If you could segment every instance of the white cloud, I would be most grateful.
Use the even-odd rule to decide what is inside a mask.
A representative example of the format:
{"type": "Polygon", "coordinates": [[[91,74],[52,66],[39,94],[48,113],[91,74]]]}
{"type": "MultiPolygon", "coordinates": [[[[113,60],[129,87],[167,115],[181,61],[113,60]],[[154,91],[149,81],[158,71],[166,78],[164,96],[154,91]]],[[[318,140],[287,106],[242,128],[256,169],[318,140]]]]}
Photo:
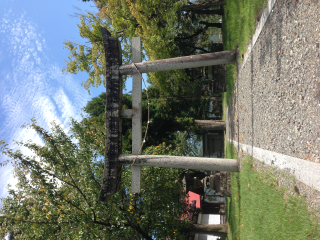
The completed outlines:
{"type": "Polygon", "coordinates": [[[60,116],[58,116],[57,110],[55,105],[51,97],[47,95],[41,94],[40,97],[35,105],[36,111],[37,109],[37,114],[41,116],[42,123],[46,125],[44,126],[50,127],[50,123],[55,120],[57,120],[57,123],[60,123],[60,119],[59,121],[60,116]]]}
{"type": "Polygon", "coordinates": [[[68,123],[70,116],[76,116],[77,111],[74,106],[70,99],[62,88],[61,87],[53,97],[58,108],[61,112],[61,117],[63,121],[63,125],[65,125],[68,123]]]}
{"type": "Polygon", "coordinates": [[[7,188],[8,184],[12,185],[12,186],[16,184],[17,182],[17,181],[12,175],[12,169],[10,165],[7,166],[2,168],[1,171],[1,179],[2,179],[0,183],[0,196],[2,197],[7,195],[7,188]]]}
{"type": "MultiPolygon", "coordinates": [[[[9,144],[13,139],[25,141],[29,139],[40,144],[41,140],[33,130],[22,130],[20,126],[34,117],[41,126],[49,130],[50,124],[54,120],[61,124],[64,129],[68,128],[68,123],[71,116],[80,120],[80,111],[89,99],[87,92],[71,76],[62,74],[61,70],[55,62],[48,57],[50,51],[47,46],[43,34],[38,33],[37,24],[29,20],[25,13],[16,16],[10,9],[0,21],[0,38],[4,44],[0,51],[0,63],[2,67],[0,70],[0,81],[1,85],[0,98],[0,138],[4,138],[9,144]]],[[[1,177],[0,193],[3,197],[5,192],[3,183],[13,181],[9,167],[0,169],[1,177]]],[[[23,153],[29,154],[30,152],[23,150],[23,153]]]]}
{"type": "MultiPolygon", "coordinates": [[[[38,41],[40,40],[36,40],[37,51],[38,50],[40,52],[42,52],[42,44],[38,41]]],[[[41,35],[38,35],[39,38],[41,38],[41,35]]]]}

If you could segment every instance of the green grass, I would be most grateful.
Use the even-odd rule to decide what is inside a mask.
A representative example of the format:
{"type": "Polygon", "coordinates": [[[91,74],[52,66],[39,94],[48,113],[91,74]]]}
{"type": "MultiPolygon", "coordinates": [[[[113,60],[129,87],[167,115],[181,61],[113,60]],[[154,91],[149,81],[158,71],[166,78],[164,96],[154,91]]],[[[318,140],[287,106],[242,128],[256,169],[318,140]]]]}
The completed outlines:
{"type": "MultiPolygon", "coordinates": [[[[242,60],[242,56],[247,50],[247,46],[255,30],[256,26],[256,20],[260,10],[265,8],[268,0],[228,0],[226,5],[224,7],[223,25],[222,29],[224,50],[235,50],[239,45],[239,62],[243,61],[242,60]]],[[[227,91],[224,95],[223,99],[225,99],[223,103],[225,107],[228,106],[231,95],[233,88],[235,82],[237,69],[236,68],[236,64],[227,64],[227,91]]],[[[224,117],[225,120],[225,114],[224,117]]]]}
{"type": "Polygon", "coordinates": [[[225,50],[230,50],[235,49],[239,44],[240,55],[247,50],[247,44],[249,43],[250,39],[254,32],[256,27],[256,20],[258,16],[260,10],[265,8],[268,0],[228,0],[224,8],[223,25],[223,44],[225,50]]]}
{"type": "MultiPolygon", "coordinates": [[[[238,183],[239,173],[231,173],[231,180],[232,198],[226,198],[226,221],[229,225],[228,239],[237,239],[238,230],[240,225],[240,205],[239,207],[240,202],[236,200],[239,199],[239,185],[238,183]],[[237,198],[233,200],[232,200],[235,196],[237,198]]],[[[237,159],[237,156],[236,149],[232,144],[228,142],[227,145],[226,150],[226,158],[229,159],[237,159]]]]}
{"type": "MultiPolygon", "coordinates": [[[[226,218],[230,228],[228,236],[228,240],[235,239],[292,239],[296,240],[303,239],[320,239],[320,230],[318,225],[316,219],[311,219],[311,214],[308,212],[304,197],[296,195],[290,195],[287,189],[278,187],[278,183],[275,177],[271,172],[263,173],[254,169],[251,156],[247,156],[242,159],[242,168],[240,173],[231,173],[232,198],[228,198],[226,202],[227,212],[226,218]]],[[[236,150],[231,144],[227,145],[227,158],[237,158],[236,150]]]]}

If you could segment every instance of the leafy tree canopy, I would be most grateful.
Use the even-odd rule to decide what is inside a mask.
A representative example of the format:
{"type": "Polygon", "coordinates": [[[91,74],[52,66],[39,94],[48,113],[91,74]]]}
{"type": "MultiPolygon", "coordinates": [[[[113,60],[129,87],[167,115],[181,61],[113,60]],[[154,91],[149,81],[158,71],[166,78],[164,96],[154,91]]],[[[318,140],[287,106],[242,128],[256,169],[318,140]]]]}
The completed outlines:
{"type": "MultiPolygon", "coordinates": [[[[121,188],[108,202],[100,204],[98,200],[102,178],[103,166],[102,156],[104,136],[94,122],[87,126],[72,119],[70,134],[65,133],[59,125],[53,123],[50,132],[42,128],[34,121],[25,127],[34,129],[43,140],[44,145],[39,145],[32,142],[18,142],[19,146],[29,149],[33,154],[28,156],[19,151],[13,151],[5,145],[1,146],[2,153],[8,156],[14,167],[14,174],[18,181],[17,185],[13,188],[9,186],[9,197],[2,199],[0,237],[4,237],[8,231],[12,232],[16,239],[142,239],[152,239],[152,235],[157,239],[162,239],[166,237],[182,239],[186,225],[178,223],[176,219],[180,217],[183,212],[183,203],[180,197],[182,186],[173,181],[179,177],[181,172],[176,169],[142,167],[142,192],[138,194],[130,194],[131,172],[131,166],[124,166],[122,170],[121,188]]],[[[160,145],[149,147],[145,152],[151,154],[156,152],[164,154],[175,154],[174,150],[164,143],[160,145]]]]}
{"type": "Polygon", "coordinates": [[[89,89],[91,87],[97,87],[103,83],[105,86],[105,74],[106,70],[105,65],[105,60],[101,34],[100,30],[100,26],[105,26],[108,24],[107,21],[101,21],[100,15],[87,12],[84,14],[80,14],[80,24],[78,24],[79,32],[80,36],[88,40],[87,44],[75,43],[70,41],[64,42],[64,48],[67,48],[69,51],[69,55],[66,68],[63,68],[62,72],[68,72],[76,75],[80,71],[84,71],[89,74],[89,78],[85,81],[83,81],[81,85],[90,92],[89,89]]]}
{"type": "MultiPolygon", "coordinates": [[[[88,44],[73,43],[69,41],[64,43],[70,54],[67,64],[67,68],[63,69],[64,72],[69,72],[75,74],[79,71],[85,71],[89,73],[89,78],[82,84],[87,90],[92,86],[97,86],[103,83],[105,76],[103,47],[100,31],[100,26],[105,27],[112,33],[112,36],[118,38],[121,42],[123,60],[123,64],[129,63],[131,59],[131,38],[139,35],[142,39],[145,56],[150,60],[162,59],[222,50],[222,45],[214,43],[210,38],[211,35],[217,33],[217,29],[211,27],[218,27],[222,24],[215,25],[211,24],[221,19],[218,15],[206,14],[198,14],[193,11],[179,11],[188,1],[165,0],[167,1],[159,0],[148,1],[142,0],[137,1],[117,0],[112,1],[98,0],[95,2],[99,9],[99,13],[95,14],[88,12],[85,14],[80,14],[80,24],[78,24],[80,36],[86,39],[88,44]]],[[[185,71],[181,70],[176,70],[167,72],[149,73],[149,81],[153,83],[162,90],[172,92],[176,85],[177,86],[189,83],[189,78],[185,71]]],[[[206,8],[216,8],[218,5],[212,4],[206,8]]]]}
{"type": "MultiPolygon", "coordinates": [[[[198,129],[192,124],[194,119],[206,119],[209,103],[208,98],[183,98],[171,97],[167,95],[163,95],[158,89],[149,86],[148,90],[150,103],[150,119],[151,123],[148,132],[145,147],[155,146],[162,142],[166,142],[169,146],[170,143],[174,148],[181,144],[181,149],[185,149],[177,155],[194,155],[191,153],[197,151],[193,148],[187,147],[187,141],[183,140],[181,143],[179,139],[183,136],[186,140],[192,138],[193,142],[198,138],[193,133],[198,129]],[[180,123],[174,122],[178,119],[180,123]]],[[[105,125],[106,94],[103,93],[88,102],[84,110],[88,115],[83,121],[91,122],[93,121],[103,129],[105,125]]],[[[132,124],[131,119],[122,119],[122,149],[123,153],[131,153],[132,133],[132,124]]],[[[143,131],[145,131],[148,118],[148,103],[145,91],[143,91],[142,98],[142,111],[143,131]]],[[[122,103],[122,109],[132,109],[132,94],[123,94],[122,103]]]]}

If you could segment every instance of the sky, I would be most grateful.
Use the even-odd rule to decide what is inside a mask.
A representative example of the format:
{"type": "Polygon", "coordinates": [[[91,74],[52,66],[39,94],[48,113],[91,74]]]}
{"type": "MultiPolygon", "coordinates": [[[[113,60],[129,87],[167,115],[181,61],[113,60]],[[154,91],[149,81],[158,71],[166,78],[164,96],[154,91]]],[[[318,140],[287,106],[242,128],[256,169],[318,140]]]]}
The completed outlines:
{"type": "MultiPolygon", "coordinates": [[[[38,144],[42,142],[33,130],[27,130],[19,128],[22,124],[31,122],[31,118],[35,118],[38,124],[48,130],[50,129],[50,123],[54,120],[67,130],[70,117],[81,120],[81,110],[92,97],[98,96],[101,92],[106,91],[104,87],[90,89],[91,95],[81,86],[81,82],[87,79],[87,73],[80,73],[76,75],[68,74],[62,74],[61,70],[66,64],[64,60],[68,57],[68,50],[63,48],[63,41],[86,42],[79,35],[78,26],[79,18],[71,16],[79,12],[78,8],[82,10],[97,11],[92,2],[86,3],[76,0],[57,0],[51,1],[29,0],[0,0],[0,7],[0,134],[0,140],[4,140],[9,144],[10,148],[14,147],[12,140],[25,141],[31,139],[38,144]]],[[[0,197],[7,197],[7,183],[14,184],[11,166],[0,167],[0,197]]],[[[0,154],[0,163],[7,158],[0,154]]],[[[126,86],[129,91],[131,86],[126,86]]]]}

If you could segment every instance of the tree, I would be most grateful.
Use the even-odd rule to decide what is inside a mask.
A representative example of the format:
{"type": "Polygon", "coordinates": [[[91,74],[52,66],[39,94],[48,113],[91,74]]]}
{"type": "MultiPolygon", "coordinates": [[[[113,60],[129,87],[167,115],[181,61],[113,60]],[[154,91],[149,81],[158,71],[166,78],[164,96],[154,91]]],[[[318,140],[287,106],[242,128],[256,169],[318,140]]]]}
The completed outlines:
{"type": "Polygon", "coordinates": [[[89,74],[89,78],[81,83],[81,84],[90,94],[89,87],[97,87],[105,83],[106,70],[105,65],[104,51],[100,29],[101,26],[105,27],[110,24],[108,20],[102,20],[99,13],[96,14],[86,11],[86,14],[80,14],[80,24],[77,25],[79,29],[79,33],[81,37],[87,39],[86,44],[77,43],[69,41],[64,42],[64,48],[68,49],[70,55],[66,61],[67,65],[66,68],[62,68],[62,72],[67,73],[76,74],[80,71],[84,71],[89,74]]]}
{"type": "MultiPolygon", "coordinates": [[[[131,38],[139,35],[142,39],[144,51],[149,60],[154,60],[209,52],[222,50],[222,44],[213,43],[209,37],[216,32],[216,27],[221,27],[221,23],[215,23],[221,18],[216,15],[198,14],[194,11],[179,11],[188,2],[171,0],[165,1],[145,1],[141,0],[133,2],[121,0],[110,1],[100,0],[94,1],[99,9],[99,13],[95,14],[89,12],[80,15],[81,22],[78,24],[80,35],[87,40],[88,45],[69,42],[65,42],[65,47],[69,49],[70,54],[67,66],[63,71],[75,74],[79,71],[85,71],[89,73],[89,79],[82,84],[87,90],[92,86],[97,86],[103,83],[102,77],[105,75],[104,61],[101,57],[103,52],[100,34],[99,26],[106,27],[112,34],[112,36],[117,38],[121,41],[123,60],[123,64],[129,63],[131,58],[131,38]]],[[[149,81],[153,83],[162,90],[171,91],[174,87],[189,83],[189,76],[182,70],[174,70],[166,72],[148,73],[149,81]]],[[[212,0],[211,3],[206,5],[205,9],[209,9],[218,5],[212,0]]]]}
{"type": "Polygon", "coordinates": [[[192,226],[191,224],[187,230],[188,233],[208,234],[210,234],[221,237],[225,237],[227,236],[228,228],[227,224],[202,224],[193,224],[192,226]]]}
{"type": "MultiPolygon", "coordinates": [[[[31,151],[33,155],[24,155],[20,150],[14,151],[10,149],[2,141],[1,152],[8,156],[14,168],[14,172],[18,182],[14,188],[9,187],[9,196],[4,199],[1,211],[2,224],[0,230],[0,237],[4,237],[8,231],[12,232],[17,239],[152,239],[152,235],[158,239],[168,237],[182,240],[188,224],[179,225],[175,219],[180,218],[184,208],[180,197],[182,186],[173,182],[181,172],[176,169],[151,168],[147,167],[142,168],[142,192],[138,194],[130,194],[131,171],[129,166],[122,166],[121,184],[119,191],[106,203],[98,203],[103,167],[102,157],[104,136],[99,127],[92,123],[90,127],[86,126],[89,122],[79,123],[72,119],[70,134],[65,133],[59,125],[53,123],[50,132],[42,128],[33,120],[31,124],[24,126],[35,130],[43,140],[44,145],[35,144],[30,141],[17,143],[18,145],[31,151]]],[[[158,149],[169,155],[174,150],[163,144],[149,149],[151,151],[158,149]]]]}
{"type": "Polygon", "coordinates": [[[226,0],[207,0],[203,1],[196,1],[192,3],[193,2],[187,2],[189,3],[183,6],[178,10],[183,11],[196,11],[207,10],[216,7],[220,7],[226,4],[226,0]]]}
{"type": "MultiPolygon", "coordinates": [[[[197,142],[197,137],[192,133],[200,131],[203,124],[201,126],[202,121],[196,121],[193,119],[206,119],[209,102],[209,98],[204,97],[200,98],[181,98],[165,96],[157,89],[149,86],[148,90],[150,103],[150,118],[151,122],[145,145],[147,147],[154,145],[159,145],[159,143],[164,142],[175,147],[179,144],[183,144],[177,140],[179,134],[187,139],[193,138],[192,139],[197,142]]],[[[90,115],[82,121],[99,123],[101,127],[105,127],[105,116],[106,96],[104,92],[97,97],[90,100],[84,110],[90,115]]],[[[122,149],[123,153],[131,153],[132,131],[132,126],[131,119],[122,119],[122,149]]],[[[143,91],[142,98],[142,114],[143,128],[144,132],[148,119],[148,113],[147,109],[148,103],[146,93],[147,92],[143,91]]],[[[131,94],[123,94],[122,103],[122,109],[132,109],[132,98],[131,94]]],[[[190,148],[190,152],[187,153],[187,146],[184,146],[185,152],[178,155],[190,155],[194,148],[190,148]]],[[[182,88],[180,92],[187,95],[193,94],[184,93],[182,88]]],[[[183,142],[187,145],[187,141],[183,142]]]]}

